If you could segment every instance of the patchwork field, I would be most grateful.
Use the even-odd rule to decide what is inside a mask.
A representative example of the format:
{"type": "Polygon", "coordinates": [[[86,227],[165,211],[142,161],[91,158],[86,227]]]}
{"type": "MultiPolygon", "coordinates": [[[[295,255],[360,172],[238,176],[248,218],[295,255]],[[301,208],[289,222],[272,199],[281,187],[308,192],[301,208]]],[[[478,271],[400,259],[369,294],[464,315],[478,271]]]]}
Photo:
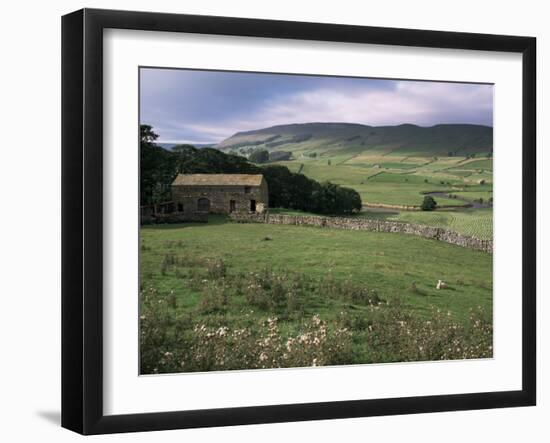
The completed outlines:
{"type": "MultiPolygon", "coordinates": [[[[391,155],[383,156],[362,154],[356,157],[321,157],[314,159],[305,156],[301,158],[297,152],[298,158],[288,161],[278,162],[294,172],[300,172],[319,181],[329,181],[356,189],[364,202],[373,204],[420,205],[423,198],[423,193],[434,191],[451,193],[476,192],[492,192],[492,171],[486,168],[481,170],[479,165],[492,166],[492,159],[465,162],[466,158],[460,157],[446,157],[434,159],[419,158],[413,163],[410,157],[391,155]]],[[[457,205],[457,200],[441,199],[440,205],[457,205]]],[[[471,194],[471,198],[480,198],[471,194]]]]}
{"type": "Polygon", "coordinates": [[[420,206],[426,192],[445,193],[435,197],[439,206],[461,206],[465,208],[451,211],[442,209],[433,212],[401,211],[387,214],[367,212],[359,216],[417,223],[446,228],[483,239],[492,239],[492,205],[493,197],[492,158],[475,159],[464,157],[415,157],[390,154],[384,155],[378,152],[344,156],[328,157],[322,155],[316,158],[311,158],[304,153],[296,152],[294,160],[279,162],[295,172],[300,172],[319,181],[328,181],[353,188],[360,193],[363,204],[400,206],[420,206]],[[481,202],[483,207],[467,208],[472,202],[481,202]]]}

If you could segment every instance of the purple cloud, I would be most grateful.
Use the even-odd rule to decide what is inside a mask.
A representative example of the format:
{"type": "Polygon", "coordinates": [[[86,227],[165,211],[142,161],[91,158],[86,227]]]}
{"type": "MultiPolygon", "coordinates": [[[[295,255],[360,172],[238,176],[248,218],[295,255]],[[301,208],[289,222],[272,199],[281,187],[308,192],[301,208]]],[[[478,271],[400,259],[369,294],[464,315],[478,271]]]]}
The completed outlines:
{"type": "Polygon", "coordinates": [[[468,123],[493,126],[493,85],[479,84],[329,77],[178,70],[148,69],[141,72],[141,122],[151,124],[159,134],[161,141],[202,143],[217,142],[239,131],[258,129],[281,124],[315,122],[350,122],[376,126],[409,123],[426,126],[444,123],[468,123]]]}

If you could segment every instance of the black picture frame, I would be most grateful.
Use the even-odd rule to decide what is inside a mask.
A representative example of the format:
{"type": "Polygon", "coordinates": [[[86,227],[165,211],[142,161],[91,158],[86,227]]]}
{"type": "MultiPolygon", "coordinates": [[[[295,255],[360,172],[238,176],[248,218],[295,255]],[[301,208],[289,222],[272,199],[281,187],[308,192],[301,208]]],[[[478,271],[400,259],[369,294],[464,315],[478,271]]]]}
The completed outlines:
{"type": "Polygon", "coordinates": [[[83,9],[64,16],[62,24],[62,426],[82,434],[96,434],[311,420],[525,406],[536,405],[536,56],[536,38],[526,37],[387,28],[157,13],[83,9]],[[103,412],[102,274],[103,258],[102,198],[103,150],[103,97],[103,30],[109,28],[323,41],[506,52],[522,54],[523,75],[522,120],[523,191],[522,322],[522,389],[517,391],[491,392],[298,404],[288,404],[106,416],[103,412]]]}

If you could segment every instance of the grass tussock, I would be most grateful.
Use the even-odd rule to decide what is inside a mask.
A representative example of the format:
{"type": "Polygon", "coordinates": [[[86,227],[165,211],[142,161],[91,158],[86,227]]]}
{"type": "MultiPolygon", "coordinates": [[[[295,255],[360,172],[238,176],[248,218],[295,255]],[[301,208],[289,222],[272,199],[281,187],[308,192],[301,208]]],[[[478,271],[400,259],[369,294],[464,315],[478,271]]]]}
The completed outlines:
{"type": "MultiPolygon", "coordinates": [[[[321,277],[316,278],[295,272],[264,269],[256,272],[234,273],[222,258],[205,260],[169,252],[161,260],[161,273],[174,272],[185,289],[195,296],[196,302],[192,305],[178,296],[175,290],[159,290],[152,286],[142,291],[140,321],[141,373],[161,373],[313,366],[390,362],[484,358],[492,356],[492,323],[489,315],[481,308],[471,310],[467,321],[457,322],[450,313],[433,307],[421,316],[397,296],[389,300],[382,299],[374,289],[347,278],[335,278],[329,270],[321,277]],[[334,314],[334,306],[340,309],[334,314]]],[[[421,291],[413,284],[409,290],[416,295],[421,291]]]]}

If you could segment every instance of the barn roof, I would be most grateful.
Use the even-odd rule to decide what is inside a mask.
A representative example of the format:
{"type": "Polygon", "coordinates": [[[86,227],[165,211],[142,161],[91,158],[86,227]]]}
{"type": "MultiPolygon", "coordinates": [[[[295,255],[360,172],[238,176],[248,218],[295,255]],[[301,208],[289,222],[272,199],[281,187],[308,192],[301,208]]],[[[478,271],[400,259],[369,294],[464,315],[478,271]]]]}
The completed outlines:
{"type": "Polygon", "coordinates": [[[258,174],[178,174],[172,184],[172,185],[195,186],[260,186],[264,175],[258,174]]]}

